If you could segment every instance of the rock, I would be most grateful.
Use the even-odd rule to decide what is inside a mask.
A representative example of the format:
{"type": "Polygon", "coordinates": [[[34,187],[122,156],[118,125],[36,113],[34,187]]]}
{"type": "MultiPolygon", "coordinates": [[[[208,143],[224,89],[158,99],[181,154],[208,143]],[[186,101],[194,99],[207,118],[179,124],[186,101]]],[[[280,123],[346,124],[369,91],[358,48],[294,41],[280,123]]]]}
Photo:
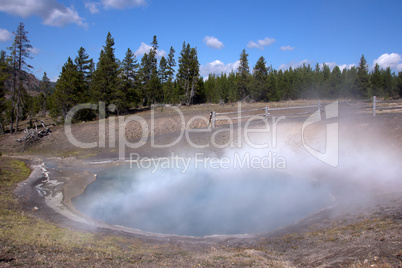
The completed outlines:
{"type": "Polygon", "coordinates": [[[36,212],[40,209],[36,206],[33,206],[35,207],[31,210],[34,212],[36,212]]]}

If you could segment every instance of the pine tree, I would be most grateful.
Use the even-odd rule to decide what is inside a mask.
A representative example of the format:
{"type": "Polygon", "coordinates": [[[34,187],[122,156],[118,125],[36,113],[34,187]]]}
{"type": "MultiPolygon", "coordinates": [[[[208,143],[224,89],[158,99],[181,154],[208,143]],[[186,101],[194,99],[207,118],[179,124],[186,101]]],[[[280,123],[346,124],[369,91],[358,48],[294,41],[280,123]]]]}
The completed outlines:
{"type": "Polygon", "coordinates": [[[80,47],[79,51],[78,49],[78,54],[75,59],[74,61],[76,66],[77,66],[78,71],[83,74],[86,79],[90,76],[91,70],[93,63],[93,59],[90,59],[88,54],[87,54],[85,49],[82,47],[80,47]]]}
{"type": "Polygon", "coordinates": [[[84,97],[83,89],[82,76],[75,65],[70,57],[69,57],[67,61],[62,68],[59,79],[57,80],[55,88],[55,92],[53,98],[54,104],[51,111],[52,116],[56,117],[60,115],[65,119],[68,112],[76,105],[81,103],[84,97]]]}
{"type": "Polygon", "coordinates": [[[237,71],[238,77],[239,75],[238,82],[238,86],[241,100],[242,99],[243,99],[249,95],[249,86],[250,74],[248,60],[248,54],[247,54],[245,49],[244,48],[240,55],[240,63],[237,71]]]}
{"type": "Polygon", "coordinates": [[[253,70],[253,81],[251,91],[251,98],[256,101],[266,101],[267,91],[267,85],[268,69],[267,69],[265,60],[263,56],[261,56],[256,63],[256,64],[253,70]]]}
{"type": "Polygon", "coordinates": [[[356,97],[370,97],[371,95],[370,88],[370,84],[368,70],[368,64],[363,54],[362,56],[359,65],[357,69],[356,86],[356,97]]]}
{"type": "Polygon", "coordinates": [[[143,105],[149,105],[153,104],[157,102],[163,101],[163,93],[161,88],[159,79],[158,75],[158,71],[157,58],[156,58],[158,46],[157,38],[155,35],[151,44],[152,46],[149,52],[144,54],[141,60],[141,65],[140,72],[142,83],[143,105]]]}
{"type": "Polygon", "coordinates": [[[163,90],[164,96],[164,102],[167,103],[173,103],[175,98],[173,95],[174,95],[174,76],[175,72],[174,67],[176,66],[176,62],[174,56],[175,51],[172,46],[168,55],[167,62],[166,73],[167,77],[167,81],[164,87],[164,92],[163,90]]]}
{"type": "Polygon", "coordinates": [[[160,81],[162,85],[162,86],[167,82],[168,76],[168,67],[166,58],[162,56],[159,65],[158,74],[160,81]]]}
{"type": "Polygon", "coordinates": [[[236,102],[238,99],[238,94],[236,84],[236,75],[233,71],[233,70],[229,73],[228,78],[228,89],[229,87],[228,96],[228,101],[232,102],[236,102]]]}
{"type": "Polygon", "coordinates": [[[379,65],[377,63],[374,68],[374,70],[371,75],[370,78],[370,82],[372,86],[372,92],[373,96],[382,97],[384,96],[384,78],[381,70],[379,65]]]}
{"type": "Polygon", "coordinates": [[[150,93],[150,103],[152,104],[160,102],[164,101],[163,100],[163,93],[160,80],[159,79],[157,55],[158,49],[159,48],[157,38],[155,35],[153,38],[153,42],[151,43],[152,47],[149,53],[148,60],[149,60],[150,68],[150,81],[147,89],[150,93]]]}
{"type": "Polygon", "coordinates": [[[190,45],[183,42],[182,50],[180,54],[179,61],[179,67],[177,75],[177,79],[178,85],[180,89],[179,95],[181,99],[181,101],[188,105],[192,104],[193,99],[196,94],[198,84],[199,72],[199,65],[196,48],[191,48],[190,45]]]}
{"type": "Polygon", "coordinates": [[[345,98],[355,98],[356,96],[357,89],[356,89],[357,69],[357,68],[353,66],[353,67],[348,70],[344,69],[342,75],[343,79],[343,83],[341,87],[342,88],[342,92],[341,96],[345,98]]]}
{"type": "Polygon", "coordinates": [[[148,53],[144,53],[143,57],[141,58],[140,71],[141,90],[142,102],[143,105],[148,105],[150,97],[147,88],[149,83],[151,79],[151,69],[148,58],[148,53]]]}
{"type": "Polygon", "coordinates": [[[292,67],[288,67],[290,68],[284,72],[284,81],[285,87],[283,90],[283,97],[282,99],[290,100],[295,99],[297,99],[297,95],[294,93],[296,93],[294,89],[294,71],[292,67]]]}
{"type": "Polygon", "coordinates": [[[300,72],[299,77],[300,81],[301,79],[301,83],[298,94],[299,98],[309,98],[310,96],[314,81],[314,72],[310,64],[303,64],[302,68],[299,69],[300,72]]]}
{"type": "Polygon", "coordinates": [[[337,66],[335,66],[331,73],[329,84],[329,98],[339,98],[341,89],[342,81],[342,74],[340,68],[337,66]]]}
{"type": "Polygon", "coordinates": [[[2,50],[0,54],[1,54],[0,59],[0,134],[4,134],[5,130],[6,114],[5,114],[7,106],[6,103],[6,99],[5,97],[6,93],[5,82],[9,76],[8,72],[7,71],[7,64],[6,55],[5,51],[2,50]]]}
{"type": "Polygon", "coordinates": [[[42,116],[44,116],[48,107],[48,99],[50,95],[50,89],[51,89],[49,77],[48,79],[47,74],[45,71],[39,86],[41,91],[39,97],[38,101],[39,111],[43,112],[42,113],[42,116]]]}
{"type": "Polygon", "coordinates": [[[330,94],[329,95],[330,87],[330,83],[331,71],[329,67],[329,66],[324,63],[323,62],[322,79],[323,77],[321,88],[318,95],[319,98],[328,98],[330,94]]]}
{"type": "Polygon", "coordinates": [[[91,98],[95,103],[100,102],[105,102],[106,107],[107,106],[112,103],[116,105],[117,109],[117,112],[124,107],[125,97],[121,91],[119,77],[119,70],[120,70],[118,62],[115,57],[114,40],[109,32],[107,35],[106,41],[102,51],[101,51],[97,67],[92,76],[93,76],[91,84],[91,98]]]}
{"type": "MultiPolygon", "coordinates": [[[[277,83],[277,79],[278,75],[276,70],[275,70],[269,72],[267,82],[267,100],[270,101],[279,101],[280,99],[280,97],[278,93],[277,83]]],[[[272,70],[272,66],[271,69],[272,70]]]]}
{"type": "Polygon", "coordinates": [[[12,72],[13,74],[11,94],[10,130],[11,135],[13,132],[13,123],[15,118],[15,134],[18,130],[19,121],[23,116],[24,109],[26,105],[27,97],[26,99],[27,94],[26,90],[23,85],[23,78],[22,71],[28,71],[33,68],[32,66],[27,63],[27,60],[33,58],[30,55],[30,50],[32,47],[30,44],[24,24],[21,22],[18,26],[16,32],[13,32],[14,36],[14,40],[12,46],[8,48],[11,53],[12,72]]]}
{"type": "Polygon", "coordinates": [[[176,61],[175,63],[174,55],[175,51],[173,47],[171,47],[168,55],[167,64],[167,74],[170,81],[173,81],[174,77],[174,73],[175,73],[174,67],[176,66],[176,61]]]}
{"type": "Polygon", "coordinates": [[[133,103],[135,106],[139,100],[139,94],[137,91],[139,84],[138,82],[139,78],[138,69],[139,65],[135,55],[129,47],[122,62],[122,76],[123,90],[126,94],[127,98],[127,104],[133,103]]]}
{"type": "Polygon", "coordinates": [[[396,88],[394,84],[394,81],[392,73],[390,67],[386,67],[388,68],[384,71],[383,70],[384,88],[384,96],[388,98],[392,98],[398,95],[396,91],[396,88]]]}

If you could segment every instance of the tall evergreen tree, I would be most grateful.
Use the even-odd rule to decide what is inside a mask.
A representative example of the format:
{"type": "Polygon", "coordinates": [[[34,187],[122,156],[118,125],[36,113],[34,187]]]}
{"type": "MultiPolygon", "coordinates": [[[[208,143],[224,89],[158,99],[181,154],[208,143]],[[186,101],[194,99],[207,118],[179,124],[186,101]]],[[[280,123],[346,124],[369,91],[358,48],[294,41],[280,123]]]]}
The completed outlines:
{"type": "Polygon", "coordinates": [[[163,88],[167,81],[168,77],[168,69],[167,60],[162,55],[159,65],[158,73],[159,77],[162,87],[163,88]]]}
{"type": "Polygon", "coordinates": [[[9,49],[11,53],[11,59],[13,74],[11,96],[11,102],[10,125],[10,133],[13,133],[13,123],[15,118],[15,133],[18,129],[19,120],[23,118],[23,113],[26,103],[27,97],[26,99],[27,93],[25,88],[23,85],[23,78],[22,71],[28,71],[33,67],[27,63],[27,60],[33,58],[30,55],[30,50],[32,47],[29,40],[27,35],[28,33],[25,29],[25,25],[21,22],[18,26],[16,32],[13,32],[14,36],[14,40],[12,45],[9,49]]]}
{"type": "Polygon", "coordinates": [[[384,96],[388,98],[392,98],[398,95],[396,91],[396,89],[392,73],[390,67],[386,67],[388,68],[384,71],[383,70],[384,88],[384,96]]]}
{"type": "Polygon", "coordinates": [[[323,62],[322,79],[323,77],[321,88],[318,95],[319,98],[329,98],[330,94],[330,83],[331,71],[329,67],[329,66],[324,63],[323,62]]]}
{"type": "Polygon", "coordinates": [[[237,89],[236,84],[236,75],[233,71],[233,70],[229,73],[228,78],[228,89],[229,87],[228,96],[228,101],[232,102],[236,102],[238,99],[237,89]]]}
{"type": "Polygon", "coordinates": [[[175,51],[173,47],[171,47],[168,55],[167,62],[167,73],[168,77],[172,82],[174,78],[174,74],[175,72],[174,67],[176,66],[176,62],[174,56],[175,51]]]}
{"type": "Polygon", "coordinates": [[[159,79],[157,55],[159,46],[158,47],[158,43],[156,35],[153,38],[153,42],[151,43],[152,47],[149,53],[149,57],[148,58],[150,65],[151,73],[151,77],[150,82],[147,89],[150,93],[151,98],[150,99],[150,103],[152,104],[163,101],[163,91],[161,85],[161,83],[159,79]]]}
{"type": "Polygon", "coordinates": [[[95,103],[100,101],[105,102],[106,106],[112,103],[116,105],[117,109],[117,113],[122,107],[122,103],[126,100],[124,94],[122,94],[120,86],[119,73],[120,68],[116,59],[114,45],[115,45],[114,40],[109,32],[107,35],[105,44],[100,54],[99,60],[97,64],[97,67],[93,74],[92,82],[91,87],[91,98],[95,103]]]}
{"type": "Polygon", "coordinates": [[[357,72],[357,68],[353,66],[353,67],[348,70],[344,69],[342,73],[343,81],[342,87],[342,92],[341,96],[345,98],[356,98],[357,91],[356,86],[357,72]]]}
{"type": "Polygon", "coordinates": [[[2,50],[0,54],[0,134],[3,134],[5,131],[6,114],[5,114],[7,106],[6,103],[6,99],[5,97],[6,93],[5,82],[9,76],[8,72],[7,71],[8,63],[7,65],[6,55],[5,51],[2,50]]]}
{"type": "Polygon", "coordinates": [[[331,73],[331,76],[329,82],[329,98],[339,98],[342,84],[342,74],[340,68],[337,66],[335,66],[331,73]]]}
{"type": "Polygon", "coordinates": [[[197,52],[196,48],[191,48],[190,44],[183,43],[182,50],[180,54],[179,61],[179,67],[177,75],[177,79],[178,85],[181,89],[179,94],[181,97],[181,101],[188,105],[192,104],[193,99],[196,94],[198,84],[199,72],[199,64],[198,59],[197,52]]]}
{"type": "Polygon", "coordinates": [[[173,103],[175,102],[174,91],[174,77],[175,71],[174,67],[176,66],[175,55],[175,51],[173,47],[171,47],[168,55],[167,62],[166,73],[167,77],[167,81],[164,87],[164,99],[165,103],[173,103]]]}
{"type": "Polygon", "coordinates": [[[256,63],[256,64],[253,70],[253,82],[251,90],[251,98],[256,101],[266,101],[267,93],[267,86],[268,68],[266,67],[266,63],[264,58],[265,57],[261,56],[256,63]]]}
{"type": "Polygon", "coordinates": [[[378,62],[375,66],[370,78],[370,82],[372,86],[372,92],[373,96],[382,97],[384,96],[384,78],[382,74],[382,72],[379,65],[378,66],[378,62]]]}
{"type": "Polygon", "coordinates": [[[122,73],[123,91],[126,93],[128,102],[127,104],[133,103],[135,105],[139,102],[139,93],[136,91],[139,86],[139,78],[138,69],[139,65],[135,55],[129,47],[122,62],[122,73]]]}
{"type": "Polygon", "coordinates": [[[272,70],[272,68],[271,66],[271,70],[268,75],[267,82],[267,93],[266,97],[268,101],[278,101],[279,99],[279,97],[277,93],[278,92],[277,87],[277,72],[276,70],[272,70]]]}
{"type": "Polygon", "coordinates": [[[53,99],[54,104],[52,108],[51,113],[54,117],[61,115],[64,121],[68,112],[76,105],[82,103],[83,95],[83,85],[82,76],[75,65],[70,57],[69,57],[67,61],[62,68],[59,78],[56,83],[53,99]]]}
{"type": "Polygon", "coordinates": [[[39,96],[38,99],[39,110],[41,111],[43,116],[45,115],[46,111],[48,108],[48,99],[50,95],[50,91],[51,87],[49,77],[48,79],[47,74],[45,71],[39,86],[41,91],[39,96]]]}
{"type": "Polygon", "coordinates": [[[162,92],[158,75],[157,55],[158,45],[157,37],[155,35],[151,44],[152,46],[149,52],[144,54],[141,60],[141,66],[140,71],[142,83],[143,101],[143,105],[150,105],[156,102],[163,101],[163,92],[162,92]]]}
{"type": "Polygon", "coordinates": [[[238,80],[238,86],[241,100],[242,99],[249,95],[249,87],[250,73],[248,61],[248,54],[247,54],[245,49],[244,48],[240,55],[240,63],[237,72],[239,77],[238,80]]]}
{"type": "Polygon", "coordinates": [[[368,70],[368,64],[363,54],[360,60],[359,65],[357,69],[356,86],[356,97],[370,97],[371,95],[370,88],[370,84],[368,70]]]}

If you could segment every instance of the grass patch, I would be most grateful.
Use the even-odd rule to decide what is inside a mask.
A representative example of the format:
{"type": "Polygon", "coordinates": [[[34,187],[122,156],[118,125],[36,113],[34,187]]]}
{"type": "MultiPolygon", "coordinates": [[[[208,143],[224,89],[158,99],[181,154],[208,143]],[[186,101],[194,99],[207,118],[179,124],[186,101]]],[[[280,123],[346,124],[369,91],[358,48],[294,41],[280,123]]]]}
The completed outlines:
{"type": "Polygon", "coordinates": [[[19,182],[24,180],[28,177],[30,170],[23,161],[1,157],[0,166],[0,251],[0,259],[13,265],[34,265],[55,266],[64,265],[80,266],[84,264],[105,264],[109,265],[116,264],[122,265],[140,262],[145,259],[149,262],[158,262],[164,254],[170,252],[172,256],[185,256],[181,250],[175,247],[165,245],[151,246],[135,239],[117,236],[112,236],[76,231],[60,227],[44,220],[33,217],[23,211],[17,199],[13,193],[13,190],[19,182]]]}

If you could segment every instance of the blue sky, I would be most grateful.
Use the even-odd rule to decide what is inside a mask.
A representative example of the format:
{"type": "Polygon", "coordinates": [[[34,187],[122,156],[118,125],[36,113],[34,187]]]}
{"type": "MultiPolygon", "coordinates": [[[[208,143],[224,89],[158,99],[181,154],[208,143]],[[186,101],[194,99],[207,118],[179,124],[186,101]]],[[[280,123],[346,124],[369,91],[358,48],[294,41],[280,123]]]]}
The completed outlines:
{"type": "Polygon", "coordinates": [[[313,65],[325,63],[332,67],[336,65],[346,68],[358,64],[363,53],[371,69],[376,62],[383,68],[390,67],[394,72],[402,71],[402,1],[275,1],[233,1],[206,0],[202,1],[134,0],[0,0],[0,49],[4,50],[11,45],[14,32],[20,22],[24,22],[33,49],[31,54],[34,58],[29,62],[35,69],[31,71],[40,79],[46,71],[50,80],[55,81],[68,57],[75,58],[80,47],[84,47],[91,58],[97,61],[109,30],[115,41],[116,57],[122,60],[127,49],[134,51],[139,61],[156,34],[159,44],[159,55],[166,55],[172,45],[176,52],[176,62],[184,41],[197,48],[201,74],[229,72],[237,66],[241,51],[245,48],[249,56],[249,64],[251,70],[260,56],[264,56],[268,65],[276,69],[286,69],[290,66],[295,67],[304,63],[313,65]]]}

